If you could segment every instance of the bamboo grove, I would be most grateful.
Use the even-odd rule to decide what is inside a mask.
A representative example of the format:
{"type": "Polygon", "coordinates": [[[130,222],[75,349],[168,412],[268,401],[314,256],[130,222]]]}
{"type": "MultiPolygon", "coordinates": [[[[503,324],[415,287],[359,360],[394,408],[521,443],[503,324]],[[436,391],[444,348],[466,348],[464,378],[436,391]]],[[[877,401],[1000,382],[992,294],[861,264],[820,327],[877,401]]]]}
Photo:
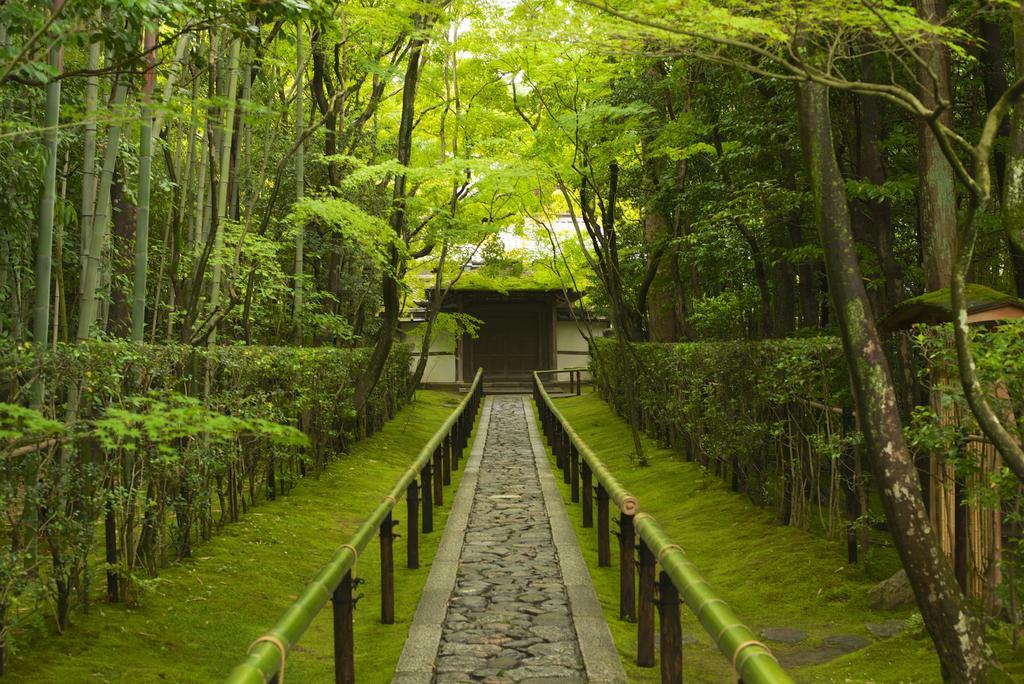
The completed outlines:
{"type": "Polygon", "coordinates": [[[867,528],[882,528],[896,547],[948,681],[985,681],[1000,669],[982,635],[1020,629],[1022,448],[1018,325],[975,321],[977,312],[1022,309],[1024,290],[1024,9],[1018,0],[493,0],[172,0],[49,0],[0,4],[0,397],[6,539],[0,612],[6,635],[18,615],[48,605],[62,630],[75,603],[86,606],[104,525],[115,528],[105,568],[127,590],[308,467],[315,468],[406,402],[423,373],[433,335],[472,335],[478,322],[445,311],[446,297],[464,276],[502,288],[531,277],[586,291],[581,310],[610,320],[617,339],[592,346],[598,386],[632,424],[638,461],[644,461],[640,430],[652,429],[760,502],[777,505],[781,521],[851,538],[851,551],[869,552],[867,528]],[[998,554],[975,581],[981,560],[957,563],[958,533],[972,544],[980,529],[998,554]],[[415,306],[425,309],[424,322],[406,337],[398,326],[415,306]],[[407,342],[422,352],[412,369],[407,342]]]}

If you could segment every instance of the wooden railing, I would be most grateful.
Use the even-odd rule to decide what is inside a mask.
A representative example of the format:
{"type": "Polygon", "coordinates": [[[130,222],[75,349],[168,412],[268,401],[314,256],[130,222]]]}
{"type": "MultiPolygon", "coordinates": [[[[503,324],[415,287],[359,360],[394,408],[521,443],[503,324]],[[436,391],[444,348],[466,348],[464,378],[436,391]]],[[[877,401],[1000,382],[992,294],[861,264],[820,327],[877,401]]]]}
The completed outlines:
{"type": "Polygon", "coordinates": [[[557,379],[559,375],[568,373],[569,377],[569,391],[577,396],[581,396],[583,382],[582,373],[590,370],[586,367],[574,367],[570,368],[534,371],[539,375],[548,375],[553,376],[557,379]]]}
{"type": "Polygon", "coordinates": [[[545,433],[565,483],[570,485],[570,497],[573,503],[582,503],[582,523],[584,528],[594,528],[594,483],[596,479],[598,554],[598,566],[611,566],[609,519],[610,501],[619,509],[619,531],[620,619],[637,622],[637,665],[644,667],[655,665],[654,610],[656,604],[659,612],[661,682],[668,684],[682,683],[682,639],[679,608],[680,595],[744,684],[783,684],[793,682],[770,651],[715,592],[682,550],[648,513],[641,512],[638,500],[624,488],[560,413],[548,394],[537,371],[534,375],[534,397],[545,433]],[[656,581],[657,565],[662,569],[656,581]]]}
{"type": "Polygon", "coordinates": [[[352,571],[357,559],[375,535],[379,535],[381,550],[381,623],[394,624],[393,511],[403,494],[407,502],[407,564],[409,568],[419,568],[419,527],[425,533],[433,532],[433,508],[443,503],[444,485],[451,484],[451,472],[458,469],[460,456],[467,445],[482,395],[483,371],[479,369],[466,396],[421,450],[410,466],[366,520],[346,543],[342,544],[298,598],[287,608],[273,627],[254,641],[243,661],[232,670],[226,681],[232,684],[254,684],[277,683],[288,654],[329,600],[333,602],[335,684],[351,684],[355,682],[355,666],[353,654],[353,584],[352,571]]]}

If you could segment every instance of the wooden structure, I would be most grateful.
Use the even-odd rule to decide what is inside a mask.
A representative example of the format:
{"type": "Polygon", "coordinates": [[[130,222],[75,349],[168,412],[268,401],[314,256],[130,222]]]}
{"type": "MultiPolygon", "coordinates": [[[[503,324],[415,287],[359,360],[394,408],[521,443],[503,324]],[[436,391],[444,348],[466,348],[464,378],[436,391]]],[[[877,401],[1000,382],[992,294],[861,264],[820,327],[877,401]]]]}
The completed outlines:
{"type": "MultiPolygon", "coordinates": [[[[968,595],[982,603],[990,613],[999,608],[994,589],[1000,584],[1000,563],[1002,548],[1002,512],[999,508],[969,503],[970,493],[989,486],[988,475],[1002,467],[1001,459],[993,444],[979,439],[968,439],[965,449],[975,457],[978,467],[968,480],[958,476],[954,465],[948,463],[942,454],[930,454],[924,482],[930,517],[941,547],[953,563],[958,582],[968,595]]],[[[921,323],[932,325],[953,322],[949,289],[941,289],[907,300],[880,322],[880,327],[890,331],[921,323]]],[[[969,325],[991,324],[1006,320],[1024,318],[1024,301],[981,285],[969,284],[967,290],[969,325]]],[[[945,405],[940,391],[931,391],[930,406],[948,424],[959,424],[964,418],[957,407],[945,405]]],[[[936,388],[953,381],[956,369],[932,368],[932,386],[936,388]]]]}
{"type": "MultiPolygon", "coordinates": [[[[533,372],[540,369],[561,369],[587,366],[589,361],[589,342],[582,328],[587,327],[590,335],[601,336],[610,327],[606,319],[589,316],[578,305],[581,294],[574,291],[566,293],[561,289],[523,283],[519,289],[498,290],[474,287],[457,288],[448,295],[443,311],[467,314],[481,321],[476,337],[466,334],[457,339],[441,333],[432,343],[428,365],[422,381],[427,386],[458,385],[471,379],[475,368],[483,368],[488,388],[506,386],[528,392],[533,372]]],[[[410,331],[425,318],[425,309],[414,309],[402,325],[403,331],[410,331]]]]}
{"type": "Polygon", "coordinates": [[[476,340],[467,334],[461,340],[459,361],[463,377],[468,376],[474,367],[483,367],[488,381],[505,380],[528,382],[532,371],[550,367],[556,362],[554,356],[556,348],[555,325],[560,296],[550,292],[513,292],[506,294],[482,291],[462,291],[454,294],[457,309],[482,321],[476,340]]]}

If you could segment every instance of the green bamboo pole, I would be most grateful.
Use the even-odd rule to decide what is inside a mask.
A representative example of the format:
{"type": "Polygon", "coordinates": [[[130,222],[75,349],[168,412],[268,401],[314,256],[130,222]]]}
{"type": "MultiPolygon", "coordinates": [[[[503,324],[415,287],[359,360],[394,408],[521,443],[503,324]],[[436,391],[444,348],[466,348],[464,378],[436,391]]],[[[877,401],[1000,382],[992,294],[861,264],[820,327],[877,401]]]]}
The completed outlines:
{"type": "Polygon", "coordinates": [[[676,545],[650,514],[640,512],[637,500],[614,477],[593,451],[572,428],[555,406],[540,380],[541,372],[534,372],[534,380],[537,394],[584,458],[597,480],[624,513],[634,516],[635,529],[678,589],[688,607],[699,620],[707,633],[730,662],[742,681],[748,684],[787,684],[793,681],[777,662],[769,649],[757,640],[757,636],[741,622],[730,606],[721,599],[681,548],[676,545]]]}
{"type": "MultiPolygon", "coordinates": [[[[211,285],[210,310],[215,311],[219,303],[223,269],[220,258],[223,247],[223,225],[226,215],[230,172],[232,140],[234,131],[234,119],[237,102],[236,98],[240,55],[240,38],[236,37],[231,44],[229,58],[227,92],[227,103],[221,145],[221,154],[218,183],[217,211],[214,241],[212,281],[211,285]]],[[[209,344],[214,345],[216,337],[216,326],[209,336],[209,344]]]]}
{"type": "MultiPolygon", "coordinates": [[[[59,123],[61,96],[61,81],[53,77],[46,86],[44,140],[47,156],[43,179],[43,187],[38,216],[35,270],[35,298],[33,318],[33,342],[40,353],[46,349],[48,340],[51,285],[57,158],[57,130],[59,123]]],[[[50,51],[49,59],[56,76],[62,70],[63,52],[61,45],[54,45],[50,51]]],[[[43,386],[40,378],[34,383],[33,402],[37,407],[42,406],[43,386]]],[[[53,0],[52,11],[58,13],[64,0],[53,0]]]]}
{"type": "MultiPolygon", "coordinates": [[[[88,339],[93,325],[97,319],[97,291],[103,266],[103,255],[105,250],[110,213],[110,188],[119,148],[121,132],[121,124],[116,116],[113,123],[108,127],[107,140],[96,198],[96,209],[92,222],[88,244],[88,253],[84,255],[87,263],[84,269],[80,291],[79,317],[76,337],[79,342],[88,339]]],[[[127,84],[119,83],[115,85],[111,106],[116,109],[123,103],[127,92],[127,84]]]]}
{"type": "MultiPolygon", "coordinates": [[[[101,47],[98,40],[90,44],[87,65],[90,74],[86,80],[84,128],[83,133],[83,149],[80,224],[80,260],[81,271],[80,282],[84,282],[87,265],[87,260],[95,209],[97,175],[95,160],[97,132],[96,116],[98,104],[99,76],[94,74],[99,69],[101,47]]],[[[102,12],[96,12],[99,20],[102,16],[102,12]]]]}
{"type": "MultiPolygon", "coordinates": [[[[297,62],[295,79],[296,85],[296,135],[299,140],[295,154],[296,170],[296,195],[298,201],[304,197],[304,145],[302,141],[304,130],[304,106],[303,79],[305,68],[305,60],[303,46],[302,22],[300,18],[296,24],[296,40],[297,62]]],[[[304,267],[304,228],[301,222],[297,226],[295,242],[294,283],[294,297],[293,316],[298,319],[303,303],[303,286],[302,282],[304,267]]],[[[301,330],[298,337],[301,341],[301,330]]]]}
{"type": "Polygon", "coordinates": [[[138,170],[137,204],[133,292],[131,341],[140,343],[144,341],[145,329],[145,308],[147,284],[151,181],[152,149],[153,140],[152,127],[153,120],[151,100],[155,85],[155,59],[156,31],[147,29],[144,40],[144,48],[146,65],[145,78],[142,96],[140,135],[140,152],[138,170]]]}
{"type": "MultiPolygon", "coordinates": [[[[166,77],[162,97],[162,103],[166,106],[171,100],[186,52],[191,42],[191,33],[185,33],[179,39],[175,49],[175,53],[166,77]]],[[[153,117],[152,132],[154,140],[159,136],[166,113],[166,108],[160,108],[153,117]]]]}
{"type": "MultiPolygon", "coordinates": [[[[470,390],[421,450],[414,461],[348,542],[340,547],[298,598],[285,611],[272,628],[264,634],[264,638],[273,638],[290,651],[326,604],[345,576],[354,566],[356,559],[376,536],[381,524],[405,494],[410,484],[415,481],[424,465],[431,461],[435,450],[439,448],[471,402],[478,397],[483,375],[482,369],[478,369],[470,390]]],[[[282,653],[272,641],[257,641],[244,660],[231,671],[226,680],[227,684],[266,684],[281,670],[282,653]]]]}
{"type": "MultiPolygon", "coordinates": [[[[35,297],[33,317],[33,343],[36,352],[40,357],[46,351],[49,329],[50,285],[51,278],[57,157],[57,130],[59,122],[61,94],[61,80],[54,78],[46,86],[44,143],[47,153],[47,161],[44,169],[43,186],[38,218],[35,270],[35,297]]],[[[29,495],[25,497],[24,516],[30,529],[27,550],[33,565],[37,555],[37,530],[39,523],[38,507],[32,492],[38,482],[39,468],[39,452],[32,452],[24,462],[26,485],[29,495]]],[[[41,372],[32,384],[32,406],[38,410],[42,408],[44,401],[44,385],[41,372]]],[[[58,75],[63,68],[63,51],[61,45],[54,45],[49,52],[50,64],[58,75]]],[[[63,0],[53,0],[52,13],[60,12],[63,0]]]]}

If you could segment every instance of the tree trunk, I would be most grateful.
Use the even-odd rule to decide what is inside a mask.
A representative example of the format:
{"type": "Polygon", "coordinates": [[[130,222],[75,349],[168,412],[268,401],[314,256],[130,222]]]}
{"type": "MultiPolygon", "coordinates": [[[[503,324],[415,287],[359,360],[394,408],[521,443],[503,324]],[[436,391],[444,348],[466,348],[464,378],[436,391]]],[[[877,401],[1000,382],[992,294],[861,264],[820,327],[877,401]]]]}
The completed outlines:
{"type": "MultiPolygon", "coordinates": [[[[679,326],[676,320],[676,308],[673,293],[674,287],[672,271],[673,266],[670,259],[662,257],[659,261],[653,276],[646,301],[647,329],[651,342],[673,342],[678,340],[678,332],[679,326]]],[[[643,231],[646,251],[649,257],[659,250],[665,251],[664,242],[672,239],[673,224],[670,217],[658,206],[651,206],[646,210],[643,226],[643,231]]]]}
{"type": "MultiPolygon", "coordinates": [[[[384,308],[380,332],[366,368],[357,379],[353,397],[353,401],[357,411],[363,408],[382,374],[391,350],[400,314],[400,284],[405,272],[405,258],[393,244],[389,249],[388,264],[383,277],[382,290],[384,308]]],[[[419,80],[421,53],[426,42],[425,38],[414,38],[411,42],[403,87],[401,116],[397,146],[397,161],[403,166],[408,166],[411,158],[413,128],[415,121],[415,96],[419,80]]],[[[389,222],[397,238],[407,242],[406,186],[407,178],[404,173],[399,173],[394,180],[393,201],[389,222]]]]}
{"type": "MultiPolygon", "coordinates": [[[[1017,296],[1024,297],[1024,102],[1018,102],[1014,108],[1010,120],[1009,142],[1006,154],[1004,180],[1002,188],[1002,220],[1014,271],[1014,279],[1017,296]]],[[[1024,11],[1024,6],[1013,10],[1013,28],[1015,69],[1018,74],[1024,74],[1024,11]]]]}
{"type": "MultiPolygon", "coordinates": [[[[979,64],[987,111],[991,111],[1008,87],[1004,63],[1004,51],[1000,24],[983,17],[979,21],[979,34],[981,41],[979,48],[979,64]]],[[[1004,180],[1006,158],[1002,148],[998,148],[994,151],[993,158],[997,184],[997,194],[1001,192],[1004,180]]],[[[999,128],[999,135],[1004,138],[1009,135],[1009,123],[1004,119],[999,128]]]]}
{"type": "Polygon", "coordinates": [[[448,245],[446,241],[442,246],[435,276],[433,296],[428,310],[426,314],[425,329],[416,366],[410,379],[408,391],[410,396],[421,381],[427,367],[433,334],[434,324],[437,316],[440,312],[447,292],[444,288],[443,278],[445,263],[447,259],[448,245]]]}
{"type": "Polygon", "coordinates": [[[772,300],[764,254],[756,237],[742,221],[735,221],[737,226],[744,240],[749,246],[754,269],[755,283],[758,289],[760,302],[759,314],[757,320],[757,338],[768,338],[772,336],[772,300]]]}
{"type": "MultiPolygon", "coordinates": [[[[795,264],[797,279],[797,294],[800,317],[800,325],[807,327],[818,327],[815,266],[806,259],[795,264]]],[[[803,233],[803,208],[798,206],[791,211],[785,222],[787,246],[791,250],[801,247],[806,243],[803,233]]],[[[779,161],[783,174],[781,181],[783,188],[795,193],[798,189],[796,169],[798,164],[792,158],[788,145],[779,144],[779,161]]]]}
{"type": "MultiPolygon", "coordinates": [[[[943,152],[938,141],[925,121],[919,121],[919,206],[923,248],[924,284],[927,291],[950,287],[954,257],[957,252],[957,214],[955,181],[953,169],[943,152]]],[[[919,96],[925,107],[934,107],[940,102],[947,103],[938,120],[952,128],[952,95],[948,49],[937,39],[933,39],[919,49],[919,55],[928,68],[918,64],[917,77],[920,84],[919,96]]],[[[935,24],[943,24],[946,17],[946,0],[916,0],[918,15],[935,24]]]]}
{"type": "Polygon", "coordinates": [[[873,457],[878,488],[896,545],[930,635],[937,649],[946,682],[985,682],[993,657],[984,641],[982,627],[959,588],[950,565],[938,547],[922,498],[914,463],[905,442],[890,371],[870,309],[854,245],[844,181],[838,166],[832,141],[827,88],[805,81],[798,90],[798,107],[807,167],[810,173],[815,206],[815,217],[824,251],[831,295],[838,318],[845,352],[851,372],[851,384],[868,453],[873,457]]]}
{"type": "MultiPolygon", "coordinates": [[[[131,263],[137,218],[137,208],[131,201],[126,188],[126,180],[121,169],[116,167],[110,188],[112,215],[109,258],[105,267],[110,269],[111,273],[127,273],[131,263]]],[[[110,278],[109,283],[109,299],[105,323],[101,327],[113,336],[127,336],[130,331],[129,322],[129,295],[124,286],[124,280],[110,278]]]]}
{"type": "MultiPolygon", "coordinates": [[[[895,257],[890,201],[867,199],[858,203],[860,218],[879,261],[884,283],[880,305],[875,314],[882,317],[902,301],[902,285],[899,265],[895,257]]],[[[882,100],[872,96],[858,95],[858,143],[855,161],[857,175],[876,186],[882,186],[886,180],[886,173],[881,151],[880,139],[882,130],[882,100]]],[[[861,78],[867,81],[875,81],[876,59],[873,55],[861,59],[861,78]]]]}
{"type": "MultiPolygon", "coordinates": [[[[35,270],[35,299],[33,317],[33,344],[37,354],[42,355],[46,350],[48,337],[54,218],[54,208],[56,196],[57,141],[61,96],[61,81],[53,78],[46,86],[44,143],[47,153],[37,226],[35,270]]],[[[24,461],[26,492],[24,507],[24,516],[28,529],[27,551],[30,558],[29,566],[34,566],[37,550],[37,540],[40,522],[38,494],[35,490],[39,475],[39,452],[33,452],[24,461]]],[[[37,375],[32,385],[31,407],[41,411],[44,403],[44,388],[41,375],[37,375]]],[[[63,64],[63,48],[56,43],[50,50],[49,59],[56,72],[60,74],[63,64]]],[[[51,12],[59,12],[63,0],[54,0],[51,12]]],[[[0,644],[0,654],[4,648],[0,644]]]]}

